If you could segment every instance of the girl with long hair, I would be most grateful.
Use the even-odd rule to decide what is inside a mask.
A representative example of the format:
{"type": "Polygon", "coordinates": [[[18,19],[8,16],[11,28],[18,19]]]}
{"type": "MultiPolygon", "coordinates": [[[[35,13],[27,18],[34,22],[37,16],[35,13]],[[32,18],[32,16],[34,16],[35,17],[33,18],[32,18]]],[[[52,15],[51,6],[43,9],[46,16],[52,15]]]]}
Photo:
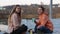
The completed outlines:
{"type": "Polygon", "coordinates": [[[10,34],[13,30],[14,31],[21,26],[21,9],[20,5],[15,5],[12,10],[9,16],[8,21],[8,26],[9,32],[10,34]]]}

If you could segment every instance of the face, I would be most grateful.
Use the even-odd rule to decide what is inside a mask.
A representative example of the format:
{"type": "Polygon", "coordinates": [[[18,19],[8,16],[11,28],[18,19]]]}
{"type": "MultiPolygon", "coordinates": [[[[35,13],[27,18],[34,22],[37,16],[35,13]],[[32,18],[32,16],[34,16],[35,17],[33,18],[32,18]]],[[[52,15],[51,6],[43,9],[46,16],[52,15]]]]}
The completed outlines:
{"type": "Polygon", "coordinates": [[[21,8],[20,7],[16,7],[16,11],[18,14],[21,10],[21,8]]]}
{"type": "Polygon", "coordinates": [[[38,14],[40,14],[42,13],[42,8],[38,8],[38,12],[37,10],[38,14]]]}

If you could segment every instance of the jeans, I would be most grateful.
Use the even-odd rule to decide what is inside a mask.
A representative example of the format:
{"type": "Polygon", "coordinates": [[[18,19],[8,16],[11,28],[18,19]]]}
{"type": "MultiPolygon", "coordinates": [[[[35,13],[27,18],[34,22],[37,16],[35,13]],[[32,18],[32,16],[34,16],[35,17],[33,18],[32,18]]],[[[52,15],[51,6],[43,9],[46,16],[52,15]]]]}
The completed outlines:
{"type": "Polygon", "coordinates": [[[45,26],[41,26],[38,30],[36,25],[35,28],[35,32],[40,31],[46,34],[52,34],[53,31],[52,31],[46,27],[45,26]]]}

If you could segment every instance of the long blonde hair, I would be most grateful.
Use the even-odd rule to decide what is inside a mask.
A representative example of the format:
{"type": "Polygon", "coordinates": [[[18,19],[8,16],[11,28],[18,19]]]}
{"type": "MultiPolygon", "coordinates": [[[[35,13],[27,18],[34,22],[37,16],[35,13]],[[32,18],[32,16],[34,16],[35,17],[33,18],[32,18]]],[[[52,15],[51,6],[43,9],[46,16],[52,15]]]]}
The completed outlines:
{"type": "MultiPolygon", "coordinates": [[[[12,15],[15,11],[17,7],[20,7],[20,10],[21,8],[20,5],[15,5],[12,10],[8,18],[8,22],[12,21],[11,20],[11,17],[12,15]]],[[[20,12],[20,15],[19,15],[21,19],[21,11],[20,12]]]]}

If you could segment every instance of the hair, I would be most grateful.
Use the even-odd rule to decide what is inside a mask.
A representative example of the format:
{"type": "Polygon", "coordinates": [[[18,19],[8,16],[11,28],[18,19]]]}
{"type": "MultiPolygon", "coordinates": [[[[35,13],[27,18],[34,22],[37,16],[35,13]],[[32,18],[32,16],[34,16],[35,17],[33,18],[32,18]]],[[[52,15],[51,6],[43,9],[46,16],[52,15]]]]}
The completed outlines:
{"type": "MultiPolygon", "coordinates": [[[[12,10],[8,18],[8,22],[10,22],[12,14],[15,13],[17,7],[20,7],[21,10],[21,8],[20,5],[15,5],[12,10]]],[[[19,17],[21,18],[21,11],[20,9],[20,13],[19,17]]]]}
{"type": "Polygon", "coordinates": [[[48,17],[48,13],[45,13],[46,9],[42,6],[40,6],[38,7],[42,9],[42,13],[40,14],[44,14],[43,13],[47,15],[48,17]]]}
{"type": "Polygon", "coordinates": [[[38,7],[42,9],[42,13],[46,12],[45,11],[45,8],[42,6],[40,6],[38,7]]]}

